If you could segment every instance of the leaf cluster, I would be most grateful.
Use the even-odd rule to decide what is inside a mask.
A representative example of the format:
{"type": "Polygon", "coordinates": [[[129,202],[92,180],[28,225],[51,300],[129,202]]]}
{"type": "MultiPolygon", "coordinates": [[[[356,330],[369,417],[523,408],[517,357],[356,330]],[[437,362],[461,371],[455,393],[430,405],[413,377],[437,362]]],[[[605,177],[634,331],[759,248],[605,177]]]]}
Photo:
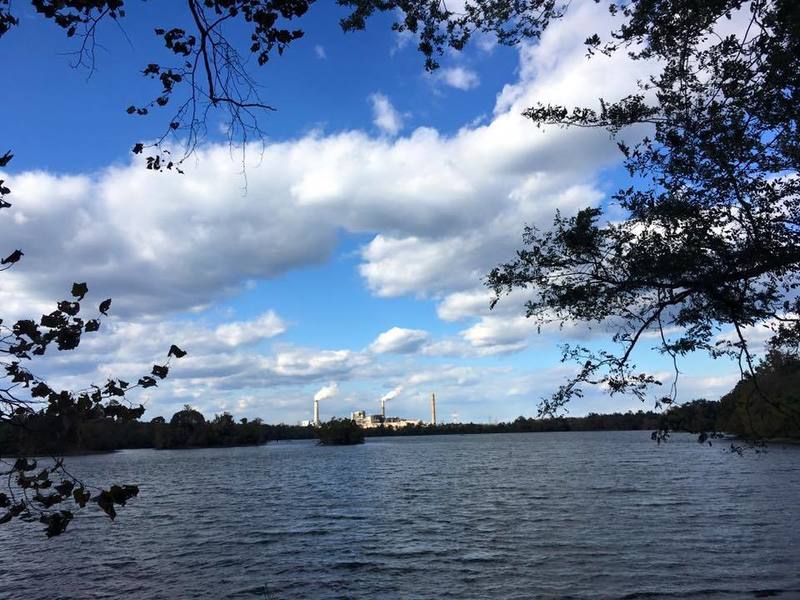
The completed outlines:
{"type": "MultiPolygon", "coordinates": [[[[84,335],[100,330],[102,316],[108,316],[112,300],[106,299],[99,303],[96,314],[89,318],[81,316],[82,305],[89,291],[86,281],[72,284],[71,298],[57,302],[55,310],[36,319],[21,319],[9,325],[0,317],[0,423],[25,430],[35,420],[45,418],[58,423],[57,435],[74,430],[76,424],[97,419],[128,421],[139,418],[144,412],[143,405],[134,406],[126,400],[126,394],[137,388],[152,387],[167,376],[171,359],[183,357],[187,353],[173,344],[169,350],[165,364],[153,366],[151,374],[143,376],[133,385],[123,379],[108,379],[103,386],[93,385],[79,392],[54,389],[41,377],[34,374],[28,366],[33,359],[43,356],[53,346],[59,351],[69,351],[78,347],[84,335]]],[[[10,469],[5,472],[7,493],[0,493],[0,508],[7,509],[0,519],[0,525],[17,518],[27,522],[39,521],[45,524],[48,537],[63,533],[73,517],[71,510],[54,510],[55,505],[71,499],[81,509],[91,498],[112,520],[116,514],[114,505],[122,505],[139,491],[133,485],[113,486],[93,496],[87,491],[87,486],[67,472],[62,459],[52,458],[52,464],[33,474],[39,462],[19,457],[11,463],[0,458],[10,469]],[[57,482],[52,478],[56,474],[61,480],[57,482]]],[[[2,260],[2,271],[16,265],[25,254],[18,248],[2,260]]],[[[5,165],[13,158],[9,152],[0,159],[0,167],[5,165]]],[[[12,192],[0,182],[0,195],[7,196],[12,192]]],[[[0,210],[10,207],[10,203],[3,200],[0,210]]]]}

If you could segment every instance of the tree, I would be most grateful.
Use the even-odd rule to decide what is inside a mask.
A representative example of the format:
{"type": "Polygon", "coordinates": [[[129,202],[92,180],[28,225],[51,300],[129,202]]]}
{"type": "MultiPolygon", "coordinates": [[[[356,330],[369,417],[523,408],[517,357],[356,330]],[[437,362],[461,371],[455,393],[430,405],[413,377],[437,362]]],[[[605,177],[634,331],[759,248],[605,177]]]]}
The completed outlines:
{"type": "MultiPolygon", "coordinates": [[[[62,448],[80,436],[81,423],[99,419],[131,420],[143,415],[144,406],[135,406],[125,401],[126,394],[136,388],[152,387],[167,376],[171,357],[182,357],[186,353],[173,344],[169,351],[166,364],[153,366],[151,374],[142,376],[134,386],[121,379],[110,379],[102,386],[93,385],[79,392],[54,389],[42,378],[34,374],[28,366],[35,357],[42,357],[51,347],[65,352],[77,348],[84,334],[96,332],[100,329],[102,316],[107,316],[111,306],[111,298],[100,302],[95,315],[88,319],[83,317],[81,304],[89,292],[87,283],[73,283],[70,298],[58,302],[54,311],[35,320],[22,318],[9,326],[0,318],[0,365],[2,369],[0,393],[0,423],[23,429],[34,442],[30,455],[46,453],[54,445],[62,448]]],[[[63,459],[52,457],[48,462],[20,456],[11,461],[1,460],[8,468],[2,472],[6,479],[6,492],[0,492],[0,525],[17,518],[29,522],[43,522],[48,538],[63,533],[73,518],[72,510],[61,508],[66,503],[82,509],[91,499],[112,519],[116,516],[115,505],[123,505],[139,492],[136,485],[113,485],[94,494],[90,493],[86,484],[66,470],[63,459]]],[[[17,249],[0,261],[0,271],[8,270],[21,260],[24,253],[17,249]]],[[[0,211],[12,205],[5,199],[12,191],[0,180],[0,211]]],[[[7,165],[13,157],[8,153],[0,159],[0,167],[7,165]]]]}
{"type": "MultiPolygon", "coordinates": [[[[626,49],[634,59],[657,59],[660,72],[641,84],[639,93],[611,102],[600,99],[600,110],[538,104],[524,113],[538,126],[606,128],[616,138],[632,182],[612,197],[625,218],[612,221],[602,208],[589,207],[570,217],[556,215],[552,231],[525,227],[522,248],[514,259],[492,270],[486,282],[499,298],[516,287],[534,291],[525,313],[541,323],[568,321],[614,323],[619,352],[595,351],[583,346],[565,346],[564,359],[580,363],[579,373],[541,404],[541,413],[551,414],[580,392],[582,384],[604,384],[611,393],[632,393],[641,398],[657,379],[637,369],[630,356],[645,334],[656,333],[659,350],[674,361],[677,382],[678,358],[694,351],[735,358],[744,374],[756,375],[748,328],[763,324],[774,331],[769,345],[797,354],[800,339],[798,285],[800,258],[800,183],[798,179],[800,96],[800,5],[787,0],[758,0],[747,4],[733,0],[659,0],[651,2],[612,3],[609,8],[624,21],[607,42],[593,34],[586,41],[589,52],[613,53],[626,49]],[[635,125],[647,127],[650,133],[631,147],[619,138],[619,133],[635,125]],[[734,35],[718,32],[736,10],[747,15],[742,29],[734,35]]],[[[675,383],[661,402],[676,400],[675,383]]]]}
{"type": "Polygon", "coordinates": [[[351,419],[345,418],[332,418],[330,421],[322,423],[315,428],[317,436],[321,445],[354,445],[364,443],[365,437],[364,429],[351,419]]]}
{"type": "MultiPolygon", "coordinates": [[[[749,332],[758,324],[773,329],[769,347],[796,355],[800,345],[800,301],[796,295],[800,257],[800,181],[797,176],[800,147],[798,127],[800,68],[800,4],[791,0],[609,0],[608,8],[621,24],[605,38],[587,31],[587,55],[625,51],[635,60],[653,60],[658,72],[639,85],[639,93],[611,101],[600,99],[600,109],[537,104],[523,113],[538,126],[604,128],[616,139],[632,182],[612,197],[618,211],[612,222],[606,210],[590,207],[573,216],[557,215],[549,232],[526,226],[516,258],[490,271],[486,282],[498,299],[517,287],[534,291],[525,312],[541,324],[564,321],[612,324],[619,352],[595,351],[583,346],[564,346],[563,359],[579,363],[579,372],[539,406],[541,415],[554,415],[587,384],[604,384],[611,394],[631,393],[642,399],[659,380],[639,370],[630,358],[644,335],[655,333],[660,351],[672,360],[676,373],[671,387],[655,404],[670,404],[677,399],[678,359],[694,351],[737,359],[743,378],[757,375],[749,332]],[[635,126],[647,128],[649,134],[631,147],[620,135],[635,126]],[[736,18],[742,19],[735,34],[726,32],[726,25],[736,18]]],[[[460,51],[475,32],[490,32],[504,45],[539,37],[544,29],[567,12],[570,2],[547,0],[519,2],[467,0],[459,13],[438,1],[349,0],[341,3],[355,8],[344,28],[360,30],[375,11],[400,10],[394,29],[416,33],[428,70],[437,68],[436,56],[448,48],[460,51]]],[[[754,386],[762,402],[773,402],[754,386]]]]}
{"type": "Polygon", "coordinates": [[[755,375],[747,375],[728,393],[720,401],[720,409],[722,426],[725,430],[747,439],[770,438],[800,438],[800,358],[793,354],[786,354],[773,349],[756,367],[755,375]]]}

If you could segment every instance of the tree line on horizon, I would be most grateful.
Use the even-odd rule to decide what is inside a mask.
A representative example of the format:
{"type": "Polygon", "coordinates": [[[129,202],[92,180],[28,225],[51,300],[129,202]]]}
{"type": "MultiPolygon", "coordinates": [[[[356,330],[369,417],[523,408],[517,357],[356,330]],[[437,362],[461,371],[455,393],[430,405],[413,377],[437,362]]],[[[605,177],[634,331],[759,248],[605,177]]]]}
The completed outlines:
{"type": "MultiPolygon", "coordinates": [[[[746,377],[718,401],[700,399],[670,407],[662,412],[640,410],[605,414],[591,413],[582,417],[567,416],[538,418],[519,416],[513,421],[497,423],[453,423],[408,425],[402,428],[378,427],[362,432],[368,437],[530,432],[647,430],[658,432],[687,432],[697,434],[703,442],[711,435],[722,432],[747,440],[778,439],[800,439],[800,360],[796,356],[773,351],[757,368],[758,378],[746,377]]],[[[60,419],[46,414],[29,416],[25,423],[0,422],[0,454],[25,456],[108,451],[137,448],[174,449],[260,445],[271,441],[325,438],[325,427],[265,423],[261,418],[236,420],[226,411],[208,420],[200,411],[187,405],[168,420],[159,416],[145,423],[129,413],[108,415],[74,422],[66,429],[60,419]]],[[[348,419],[333,419],[332,425],[348,419]]]]}

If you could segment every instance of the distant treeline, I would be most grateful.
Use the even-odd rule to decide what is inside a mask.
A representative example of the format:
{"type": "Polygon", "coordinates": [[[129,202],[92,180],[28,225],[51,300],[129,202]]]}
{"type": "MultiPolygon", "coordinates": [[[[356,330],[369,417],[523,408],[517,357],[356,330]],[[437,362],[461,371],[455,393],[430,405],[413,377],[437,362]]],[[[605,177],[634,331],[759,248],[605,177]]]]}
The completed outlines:
{"type": "Polygon", "coordinates": [[[244,418],[237,422],[229,413],[223,413],[208,421],[199,411],[187,406],[167,421],[161,416],[147,422],[136,420],[121,420],[110,418],[100,418],[70,423],[62,417],[56,418],[45,415],[38,415],[27,418],[25,422],[16,424],[0,423],[0,454],[53,454],[108,451],[122,449],[145,448],[169,449],[240,446],[261,444],[271,441],[291,439],[310,439],[316,437],[313,427],[263,423],[261,419],[248,420],[244,418]]]}
{"type": "MultiPolygon", "coordinates": [[[[375,428],[364,431],[367,436],[433,435],[528,432],[621,430],[684,431],[695,433],[725,432],[745,439],[800,439],[800,358],[772,351],[756,370],[756,378],[746,377],[719,401],[698,400],[669,408],[663,412],[644,411],[542,419],[519,417],[512,422],[492,424],[464,423],[407,426],[401,429],[375,428]]],[[[168,421],[160,416],[148,422],[107,417],[72,422],[64,415],[55,417],[44,414],[26,416],[24,422],[0,423],[0,455],[21,454],[61,454],[135,448],[169,449],[253,445],[280,440],[317,438],[320,430],[310,426],[265,424],[259,419],[235,421],[230,414],[224,413],[208,420],[197,410],[186,406],[168,421]]]]}
{"type": "Polygon", "coordinates": [[[365,430],[368,437],[383,436],[428,435],[533,432],[620,430],[649,430],[658,428],[663,415],[653,412],[638,411],[634,412],[606,414],[590,414],[584,417],[564,417],[539,419],[520,416],[511,422],[489,423],[443,423],[435,425],[426,424],[420,425],[408,425],[402,428],[379,427],[365,430]]]}
{"type": "MultiPolygon", "coordinates": [[[[208,421],[199,411],[187,406],[167,421],[159,416],[149,422],[100,418],[69,424],[60,416],[57,420],[44,414],[28,418],[23,426],[0,423],[0,454],[55,454],[106,451],[137,448],[171,449],[255,445],[281,440],[318,438],[320,430],[310,426],[265,424],[259,419],[235,421],[229,413],[223,413],[208,421]]],[[[547,419],[518,418],[512,422],[492,424],[460,423],[410,426],[400,429],[380,428],[365,430],[366,436],[400,436],[559,431],[626,430],[654,430],[664,425],[665,414],[639,411],[635,413],[591,414],[587,416],[547,419]]],[[[701,428],[709,417],[709,406],[692,402],[692,410],[682,406],[679,420],[673,410],[667,414],[674,428],[701,428]]]]}

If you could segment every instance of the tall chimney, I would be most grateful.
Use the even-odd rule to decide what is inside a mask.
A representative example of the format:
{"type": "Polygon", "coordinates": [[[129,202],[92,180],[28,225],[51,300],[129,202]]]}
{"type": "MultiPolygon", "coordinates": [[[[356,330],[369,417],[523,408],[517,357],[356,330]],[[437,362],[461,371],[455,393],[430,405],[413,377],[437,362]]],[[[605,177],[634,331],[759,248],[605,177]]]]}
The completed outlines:
{"type": "Polygon", "coordinates": [[[431,400],[431,423],[436,426],[436,404],[435,393],[432,393],[431,400]]]}
{"type": "Polygon", "coordinates": [[[319,415],[319,402],[315,397],[314,402],[314,410],[313,421],[314,425],[318,425],[320,424],[319,415]]]}
{"type": "Polygon", "coordinates": [[[385,398],[382,398],[381,401],[381,415],[383,420],[385,421],[385,398]]]}

